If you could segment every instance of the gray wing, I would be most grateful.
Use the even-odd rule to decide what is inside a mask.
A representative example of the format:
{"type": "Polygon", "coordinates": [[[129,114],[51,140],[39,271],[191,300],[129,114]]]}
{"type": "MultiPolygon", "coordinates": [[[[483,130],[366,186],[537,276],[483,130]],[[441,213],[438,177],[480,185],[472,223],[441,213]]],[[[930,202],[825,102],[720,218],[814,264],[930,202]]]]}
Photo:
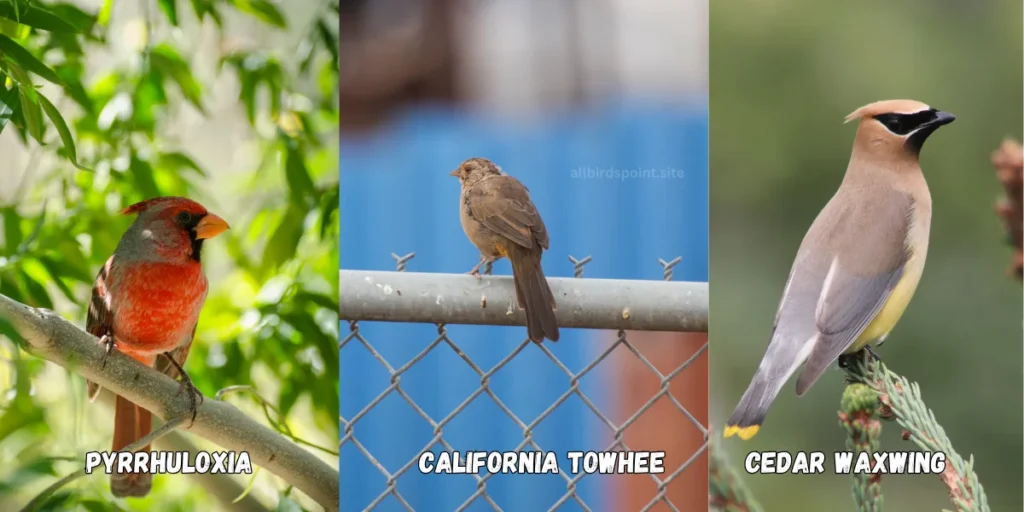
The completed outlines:
{"type": "Polygon", "coordinates": [[[803,395],[836,359],[848,349],[878,313],[901,278],[910,254],[906,241],[913,215],[913,202],[910,196],[895,191],[880,198],[875,196],[864,209],[846,217],[846,226],[837,226],[835,242],[839,247],[836,258],[830,266],[815,314],[818,338],[797,381],[797,395],[803,395]]]}

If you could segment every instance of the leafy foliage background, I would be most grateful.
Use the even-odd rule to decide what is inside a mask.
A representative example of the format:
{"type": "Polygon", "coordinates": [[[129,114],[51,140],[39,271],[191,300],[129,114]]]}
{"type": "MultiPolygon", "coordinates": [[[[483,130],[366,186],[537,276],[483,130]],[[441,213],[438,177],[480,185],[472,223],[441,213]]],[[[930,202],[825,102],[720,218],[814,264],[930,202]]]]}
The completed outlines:
{"type": "MultiPolygon", "coordinates": [[[[323,449],[311,448],[335,467],[338,432],[337,333],[337,1],[202,0],[102,1],[77,4],[18,0],[0,1],[0,293],[33,306],[52,308],[83,326],[92,280],[132,219],[117,214],[122,207],[159,194],[193,197],[230,222],[232,229],[205,246],[204,265],[212,285],[186,369],[207,397],[230,385],[250,385],[280,413],[270,413],[274,426],[323,449]]],[[[84,451],[109,450],[112,412],[107,404],[86,402],[81,377],[20,351],[9,327],[0,326],[0,510],[22,505],[57,478],[80,468],[84,451]]],[[[112,502],[105,475],[83,477],[57,493],[44,507],[48,510],[214,510],[220,505],[189,476],[158,476],[147,499],[112,502]]],[[[270,508],[316,507],[304,495],[291,494],[287,484],[265,471],[237,481],[270,508]]],[[[265,414],[252,394],[238,393],[225,398],[261,420],[265,414]]],[[[205,449],[217,448],[185,433],[185,438],[205,449]]]]}

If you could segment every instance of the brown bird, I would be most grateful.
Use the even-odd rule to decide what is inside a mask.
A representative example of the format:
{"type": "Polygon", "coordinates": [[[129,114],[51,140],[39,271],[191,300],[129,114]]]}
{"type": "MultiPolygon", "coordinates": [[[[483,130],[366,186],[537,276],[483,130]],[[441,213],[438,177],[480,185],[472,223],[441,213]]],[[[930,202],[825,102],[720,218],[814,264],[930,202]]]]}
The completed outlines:
{"type": "Polygon", "coordinates": [[[481,259],[469,273],[479,278],[479,268],[507,256],[511,263],[518,305],[525,313],[529,339],[539,343],[545,338],[558,342],[559,333],[554,312],[556,306],[553,294],[544,275],[541,264],[542,252],[549,248],[549,239],[544,223],[530,198],[528,189],[513,177],[503,174],[498,166],[484,158],[470,158],[449,174],[458,178],[462,186],[460,204],[460,220],[467,237],[481,251],[481,259]]]}

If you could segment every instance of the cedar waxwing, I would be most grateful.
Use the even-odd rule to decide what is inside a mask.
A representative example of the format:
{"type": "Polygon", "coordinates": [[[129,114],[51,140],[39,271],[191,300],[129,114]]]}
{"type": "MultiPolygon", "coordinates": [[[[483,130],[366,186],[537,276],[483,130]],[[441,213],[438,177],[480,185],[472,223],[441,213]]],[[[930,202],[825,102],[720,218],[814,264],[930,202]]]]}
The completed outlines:
{"type": "Polygon", "coordinates": [[[800,366],[804,365],[796,386],[796,396],[802,396],[837,358],[883,342],[908,305],[922,274],[927,250],[931,215],[931,197],[919,163],[919,153],[926,139],[941,126],[952,122],[956,117],[913,100],[891,100],[869,104],[848,115],[845,121],[860,120],[849,163],[838,191],[819,214],[802,241],[783,292],[769,346],[754,377],[726,425],[724,438],[737,434],[743,439],[751,439],[757,432],[780,389],[800,366]]]}

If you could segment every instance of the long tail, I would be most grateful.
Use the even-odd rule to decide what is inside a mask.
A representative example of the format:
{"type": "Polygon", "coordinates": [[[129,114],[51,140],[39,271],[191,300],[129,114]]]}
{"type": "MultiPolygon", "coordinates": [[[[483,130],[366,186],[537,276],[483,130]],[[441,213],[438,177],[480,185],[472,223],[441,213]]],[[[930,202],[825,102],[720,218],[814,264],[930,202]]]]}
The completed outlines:
{"type": "Polygon", "coordinates": [[[545,337],[553,341],[559,341],[559,332],[554,311],[556,307],[554,297],[541,267],[541,252],[539,248],[534,251],[517,249],[508,255],[512,265],[514,282],[519,306],[525,309],[526,320],[529,338],[536,342],[541,342],[545,337]]]}
{"type": "Polygon", "coordinates": [[[782,388],[799,366],[803,363],[814,344],[814,338],[804,341],[799,337],[778,337],[774,336],[758,369],[727,423],[723,433],[726,438],[737,435],[742,439],[747,440],[755,436],[764,420],[770,407],[782,388]]]}
{"type": "Polygon", "coordinates": [[[722,436],[728,438],[735,434],[746,441],[756,435],[765,418],[769,408],[787,379],[783,378],[771,379],[759,370],[752,380],[749,386],[727,422],[722,436]]]}
{"type": "MultiPolygon", "coordinates": [[[[115,406],[114,429],[112,451],[119,451],[137,440],[150,433],[152,426],[152,417],[149,411],[120,396],[116,396],[115,406]]],[[[145,496],[150,492],[152,483],[152,475],[147,473],[115,473],[110,475],[111,491],[114,496],[121,497],[140,497],[145,496]]],[[[151,447],[147,446],[138,451],[148,451],[151,447]]]]}

